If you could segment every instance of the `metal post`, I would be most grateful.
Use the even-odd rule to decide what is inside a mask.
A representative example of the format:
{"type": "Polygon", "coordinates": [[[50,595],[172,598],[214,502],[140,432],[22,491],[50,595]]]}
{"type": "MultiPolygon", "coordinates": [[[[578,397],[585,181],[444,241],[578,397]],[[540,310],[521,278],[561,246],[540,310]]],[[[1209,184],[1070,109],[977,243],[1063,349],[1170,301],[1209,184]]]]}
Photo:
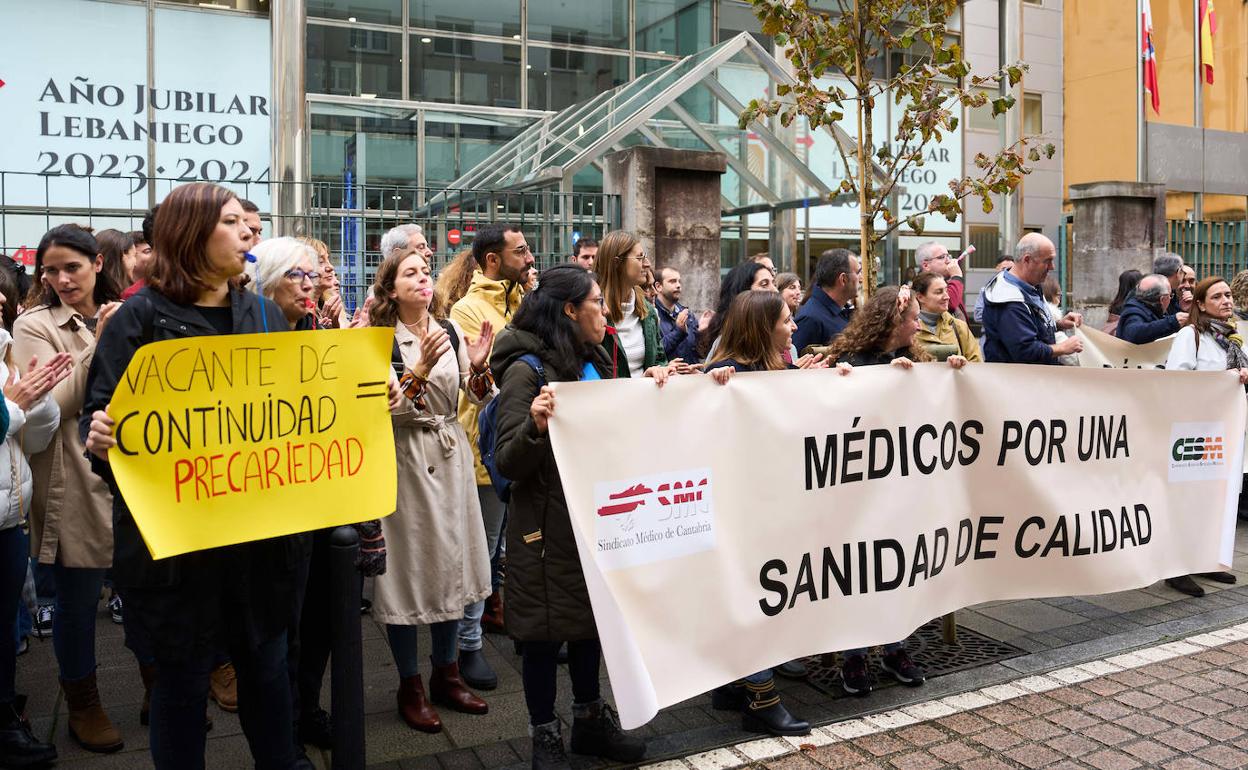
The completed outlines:
{"type": "Polygon", "coordinates": [[[359,535],[352,526],[342,526],[332,531],[330,544],[331,680],[331,712],[334,716],[332,732],[333,741],[332,770],[363,770],[365,765],[364,694],[360,608],[359,577],[355,566],[359,550],[359,535]]]}
{"type": "Polygon", "coordinates": [[[1202,154],[1200,191],[1193,193],[1193,214],[1196,221],[1203,221],[1203,191],[1205,184],[1203,153],[1204,144],[1203,137],[1203,95],[1201,53],[1201,27],[1200,8],[1201,0],[1192,0],[1193,16],[1194,97],[1194,127],[1201,130],[1201,142],[1202,154]]]}
{"type": "MultiPolygon", "coordinates": [[[[146,125],[150,127],[155,121],[155,109],[153,104],[152,93],[155,86],[154,76],[155,64],[155,0],[148,0],[146,18],[146,125]]],[[[149,130],[146,145],[146,160],[145,175],[147,179],[147,209],[153,208],[157,202],[156,177],[156,148],[155,139],[149,130]]]]}
{"type": "Polygon", "coordinates": [[[270,177],[276,184],[270,185],[274,235],[294,235],[300,232],[296,218],[302,216],[306,207],[302,184],[305,180],[304,145],[306,138],[305,71],[305,39],[306,13],[304,0],[274,0],[271,10],[271,59],[273,90],[272,117],[272,167],[270,177]]]}
{"type": "Polygon", "coordinates": [[[1137,124],[1136,128],[1137,146],[1137,181],[1142,183],[1147,181],[1147,134],[1144,92],[1144,56],[1143,15],[1142,0],[1137,0],[1135,12],[1136,42],[1135,50],[1136,68],[1136,82],[1137,96],[1136,100],[1137,124]]]}
{"type": "MultiPolygon", "coordinates": [[[[999,0],[998,34],[999,38],[999,66],[1003,68],[1020,59],[1021,15],[1020,0],[999,0]]],[[[1017,192],[1001,196],[1000,232],[1002,253],[1011,253],[1021,233],[1021,193],[1017,192]]],[[[1003,149],[1013,145],[1020,139],[1023,102],[1021,87],[1010,87],[1008,79],[1002,78],[1000,86],[1000,97],[1014,96],[1016,108],[1006,112],[1002,117],[1000,138],[1003,149]]]]}

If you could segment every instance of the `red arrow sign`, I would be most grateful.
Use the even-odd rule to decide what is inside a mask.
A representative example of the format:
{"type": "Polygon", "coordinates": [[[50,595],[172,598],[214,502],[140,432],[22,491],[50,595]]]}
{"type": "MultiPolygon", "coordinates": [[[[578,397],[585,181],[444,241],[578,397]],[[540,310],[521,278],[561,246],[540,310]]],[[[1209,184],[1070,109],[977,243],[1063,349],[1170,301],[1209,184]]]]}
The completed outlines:
{"type": "Polygon", "coordinates": [[[5,83],[6,82],[2,79],[0,79],[0,88],[4,87],[5,83]]]}
{"type": "Polygon", "coordinates": [[[814,142],[813,137],[808,134],[804,136],[796,139],[796,143],[800,145],[805,145],[808,149],[812,147],[814,142]]]}

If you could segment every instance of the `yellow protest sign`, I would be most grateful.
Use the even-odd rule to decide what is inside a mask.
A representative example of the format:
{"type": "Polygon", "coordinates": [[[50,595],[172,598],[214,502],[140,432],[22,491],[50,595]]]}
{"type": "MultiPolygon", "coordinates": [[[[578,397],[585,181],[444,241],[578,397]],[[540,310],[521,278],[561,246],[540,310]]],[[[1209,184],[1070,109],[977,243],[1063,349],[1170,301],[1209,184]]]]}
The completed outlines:
{"type": "Polygon", "coordinates": [[[378,328],[268,334],[209,336],[156,342],[140,348],[130,362],[107,410],[114,420],[117,446],[108,453],[115,479],[154,558],[384,517],[395,510],[396,464],[387,393],[393,330],[378,328]]]}

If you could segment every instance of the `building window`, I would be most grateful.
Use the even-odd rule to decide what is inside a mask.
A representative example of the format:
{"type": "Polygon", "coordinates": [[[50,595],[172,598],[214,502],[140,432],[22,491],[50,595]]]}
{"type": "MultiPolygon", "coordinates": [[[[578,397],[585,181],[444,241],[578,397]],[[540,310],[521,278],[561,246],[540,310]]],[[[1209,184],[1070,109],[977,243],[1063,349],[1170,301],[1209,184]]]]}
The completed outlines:
{"type": "Polygon", "coordinates": [[[324,26],[309,24],[307,28],[307,91],[311,93],[324,93],[357,96],[372,96],[384,98],[402,98],[401,51],[400,33],[324,26]]]}
{"type": "Polygon", "coordinates": [[[503,36],[519,40],[521,24],[519,0],[409,0],[409,23],[411,27],[442,30],[482,35],[503,36]]]}
{"type": "Polygon", "coordinates": [[[629,45],[628,0],[543,0],[528,4],[528,32],[530,39],[550,42],[558,44],[593,46],[628,49],[629,45]]]}
{"type": "MultiPolygon", "coordinates": [[[[316,17],[364,23],[398,25],[402,23],[402,0],[306,0],[307,16],[312,18],[316,17]]],[[[256,0],[246,0],[252,3],[256,0]]]]}
{"type": "Polygon", "coordinates": [[[710,0],[636,0],[636,47],[638,51],[681,56],[694,54],[711,46],[711,13],[710,0]]]}
{"type": "Polygon", "coordinates": [[[999,241],[1000,235],[999,228],[995,225],[982,225],[970,224],[968,228],[969,242],[975,247],[975,251],[969,259],[970,267],[990,269],[994,268],[1000,257],[1001,253],[999,241]]]}
{"type": "Polygon", "coordinates": [[[554,111],[585,101],[628,80],[628,57],[581,51],[530,46],[528,52],[529,108],[554,111]]]}
{"type": "Polygon", "coordinates": [[[719,7],[719,25],[717,42],[722,42],[735,36],[744,31],[751,33],[770,53],[773,45],[772,39],[762,33],[761,23],[755,14],[751,5],[733,0],[720,0],[719,7]]]}
{"type": "Polygon", "coordinates": [[[520,46],[497,43],[415,34],[410,40],[411,69],[409,83],[412,99],[417,100],[520,108],[520,46]]]}
{"type": "Polygon", "coordinates": [[[1043,102],[1042,95],[1037,93],[1025,93],[1023,97],[1023,135],[1034,135],[1043,133],[1043,102]]]}

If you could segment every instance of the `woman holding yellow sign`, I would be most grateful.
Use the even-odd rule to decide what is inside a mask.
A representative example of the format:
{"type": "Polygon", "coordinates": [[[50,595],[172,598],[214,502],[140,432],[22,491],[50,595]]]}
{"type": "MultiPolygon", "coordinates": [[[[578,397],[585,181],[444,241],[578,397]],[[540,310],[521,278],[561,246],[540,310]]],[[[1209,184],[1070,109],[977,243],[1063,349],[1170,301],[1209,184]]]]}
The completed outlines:
{"type": "Polygon", "coordinates": [[[433,284],[423,236],[413,232],[402,247],[386,255],[375,276],[370,324],[395,329],[394,366],[405,396],[393,417],[399,485],[395,513],[381,521],[387,548],[387,570],[375,579],[374,617],[387,624],[387,633],[400,678],[398,713],[412,729],[432,733],[442,730],[441,719],[429,701],[463,713],[485,714],[489,706],[468,688],[460,674],[457,656],[458,624],[466,606],[485,599],[492,592],[489,559],[475,479],[473,455],[466,434],[458,419],[458,399],[461,388],[473,404],[485,403],[497,393],[487,360],[493,339],[492,327],[485,322],[477,339],[468,341],[455,321],[438,322],[430,312],[433,284]],[[432,639],[432,669],[428,701],[418,667],[416,626],[429,623],[432,639]]]}
{"type": "Polygon", "coordinates": [[[299,557],[295,536],[278,537],[153,560],[124,498],[118,492],[108,464],[109,450],[116,445],[113,420],[105,410],[135,352],[146,342],[202,336],[287,331],[288,322],[276,304],[236,287],[234,279],[242,272],[251,238],[238,197],[224,188],[209,184],[190,184],[174,189],[159,207],[154,230],[155,252],[145,287],[122,305],[101,337],[88,378],[82,425],[95,469],[112,487],[115,548],[112,577],[125,596],[125,618],[152,641],[157,667],[151,702],[151,753],[156,768],[203,768],[205,741],[204,719],[210,676],[220,649],[227,649],[238,673],[239,717],[257,767],[297,768],[307,762],[296,756],[287,665],[286,632],[295,595],[296,565],[299,557]]]}

